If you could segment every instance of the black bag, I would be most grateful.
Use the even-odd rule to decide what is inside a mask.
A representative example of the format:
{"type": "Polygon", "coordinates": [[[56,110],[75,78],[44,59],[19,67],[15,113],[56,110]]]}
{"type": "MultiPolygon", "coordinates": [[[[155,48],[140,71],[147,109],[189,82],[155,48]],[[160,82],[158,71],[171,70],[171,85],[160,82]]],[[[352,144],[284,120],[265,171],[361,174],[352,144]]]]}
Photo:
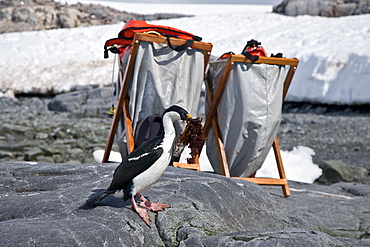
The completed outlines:
{"type": "Polygon", "coordinates": [[[150,116],[149,116],[143,120],[138,124],[137,129],[135,133],[135,149],[154,137],[163,135],[164,131],[162,121],[162,117],[158,115],[152,115],[150,116]]]}

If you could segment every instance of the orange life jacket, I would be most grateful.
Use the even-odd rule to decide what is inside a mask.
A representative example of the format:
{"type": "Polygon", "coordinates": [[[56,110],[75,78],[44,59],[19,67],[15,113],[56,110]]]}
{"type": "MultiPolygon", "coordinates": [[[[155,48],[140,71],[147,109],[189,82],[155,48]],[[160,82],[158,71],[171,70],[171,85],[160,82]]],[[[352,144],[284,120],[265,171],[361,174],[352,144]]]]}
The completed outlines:
{"type": "Polygon", "coordinates": [[[200,41],[203,39],[200,37],[192,34],[172,27],[167,26],[155,25],[149,24],[144,21],[140,20],[130,20],[124,25],[122,29],[118,34],[117,38],[110,39],[106,41],[104,47],[105,53],[104,57],[107,58],[108,56],[108,49],[113,46],[117,45],[119,47],[110,49],[113,53],[119,53],[119,50],[123,50],[127,46],[131,45],[134,36],[136,32],[143,33],[154,32],[154,33],[168,37],[175,37],[184,39],[192,41],[200,41]]]}

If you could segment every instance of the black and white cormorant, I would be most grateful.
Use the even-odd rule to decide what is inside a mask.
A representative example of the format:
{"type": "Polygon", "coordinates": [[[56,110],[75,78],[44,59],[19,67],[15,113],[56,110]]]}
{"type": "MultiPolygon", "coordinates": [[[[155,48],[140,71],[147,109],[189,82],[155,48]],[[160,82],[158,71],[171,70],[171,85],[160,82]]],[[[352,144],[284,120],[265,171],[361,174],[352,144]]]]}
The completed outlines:
{"type": "Polygon", "coordinates": [[[172,106],[163,113],[162,119],[164,130],[163,136],[156,137],[146,142],[129,154],[125,158],[115,170],[111,184],[103,193],[96,195],[86,201],[83,207],[91,207],[103,199],[110,194],[114,194],[116,191],[123,190],[124,194],[124,201],[131,199],[132,208],[144,221],[150,227],[150,219],[146,209],[153,211],[159,211],[171,207],[168,204],[156,203],[151,202],[142,196],[140,193],[151,186],[161,177],[165,170],[171,162],[173,145],[176,137],[174,122],[178,120],[186,120],[191,118],[190,114],[185,110],[178,106],[172,106]],[[140,201],[140,208],[135,201],[135,195],[140,201]]]}

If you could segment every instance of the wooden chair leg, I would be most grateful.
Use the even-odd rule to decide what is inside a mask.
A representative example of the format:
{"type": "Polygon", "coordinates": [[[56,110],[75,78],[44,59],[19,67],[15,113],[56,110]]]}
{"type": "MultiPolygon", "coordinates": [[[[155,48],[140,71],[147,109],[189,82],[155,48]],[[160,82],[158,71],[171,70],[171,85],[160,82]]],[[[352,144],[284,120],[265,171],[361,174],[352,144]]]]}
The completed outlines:
{"type": "Polygon", "coordinates": [[[173,167],[183,168],[188,169],[199,171],[201,171],[200,168],[200,167],[199,163],[193,164],[184,163],[178,162],[173,162],[173,167]]]}
{"type": "Polygon", "coordinates": [[[135,144],[133,130],[132,122],[129,110],[129,99],[128,96],[125,100],[124,107],[124,112],[123,110],[124,118],[124,122],[126,134],[127,148],[128,153],[131,153],[134,149],[135,144]]]}
{"type": "Polygon", "coordinates": [[[294,76],[295,72],[297,68],[297,65],[291,65],[289,68],[288,72],[285,79],[283,89],[283,103],[284,101],[286,96],[292,80],[294,76]]]}
{"type": "MultiPolygon", "coordinates": [[[[209,102],[210,106],[208,114],[207,114],[203,132],[205,136],[208,136],[209,131],[213,122],[216,118],[217,112],[217,108],[220,102],[230,74],[233,63],[232,62],[232,57],[230,56],[226,63],[225,69],[222,75],[218,86],[216,91],[214,95],[212,93],[212,97],[211,102],[209,102]]],[[[207,91],[210,91],[212,87],[210,85],[208,86],[209,90],[207,91]]]]}
{"type": "MultiPolygon", "coordinates": [[[[105,152],[103,157],[102,164],[108,162],[109,157],[112,147],[118,124],[122,112],[126,118],[128,111],[128,104],[124,104],[128,96],[127,95],[130,79],[132,75],[133,69],[139,45],[139,41],[134,39],[133,45],[130,51],[129,50],[130,54],[124,75],[120,72],[121,89],[119,95],[117,105],[113,119],[110,131],[106,145],[105,152]]],[[[120,68],[122,66],[122,62],[120,60],[119,64],[120,68]]],[[[125,125],[127,125],[127,121],[125,121],[125,125]]],[[[132,131],[132,126],[131,129],[132,131]]]]}
{"type": "MultiPolygon", "coordinates": [[[[123,90],[121,90],[118,99],[118,101],[115,112],[113,116],[113,118],[111,126],[106,145],[104,155],[102,161],[102,163],[107,163],[109,159],[109,157],[112,147],[117,129],[120,117],[121,117],[121,113],[123,110],[123,98],[125,97],[124,94],[123,90]]],[[[121,71],[120,74],[120,81],[122,82],[123,77],[121,71]]],[[[121,66],[121,60],[119,63],[119,66],[121,66]]]]}
{"type": "Polygon", "coordinates": [[[278,170],[280,178],[281,180],[282,178],[283,185],[282,183],[282,188],[284,196],[286,197],[290,196],[290,191],[284,168],[281,156],[280,147],[278,141],[278,137],[275,137],[273,144],[273,148],[277,165],[278,170]]]}
{"type": "Polygon", "coordinates": [[[227,177],[230,177],[230,173],[227,159],[225,150],[217,129],[217,125],[214,121],[213,125],[215,138],[217,143],[216,144],[218,150],[218,154],[221,165],[222,174],[227,177]]]}

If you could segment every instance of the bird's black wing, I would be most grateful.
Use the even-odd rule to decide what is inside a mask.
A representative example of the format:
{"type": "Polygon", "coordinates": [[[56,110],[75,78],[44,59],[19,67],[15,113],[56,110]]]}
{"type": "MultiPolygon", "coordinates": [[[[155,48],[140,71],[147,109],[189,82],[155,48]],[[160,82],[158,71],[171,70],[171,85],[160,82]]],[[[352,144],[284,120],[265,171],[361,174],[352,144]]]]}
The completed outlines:
{"type": "Polygon", "coordinates": [[[128,155],[115,170],[111,184],[107,190],[109,191],[116,190],[124,189],[129,181],[147,169],[162,155],[163,151],[161,144],[163,141],[163,137],[156,137],[146,142],[140,146],[128,155]]]}

